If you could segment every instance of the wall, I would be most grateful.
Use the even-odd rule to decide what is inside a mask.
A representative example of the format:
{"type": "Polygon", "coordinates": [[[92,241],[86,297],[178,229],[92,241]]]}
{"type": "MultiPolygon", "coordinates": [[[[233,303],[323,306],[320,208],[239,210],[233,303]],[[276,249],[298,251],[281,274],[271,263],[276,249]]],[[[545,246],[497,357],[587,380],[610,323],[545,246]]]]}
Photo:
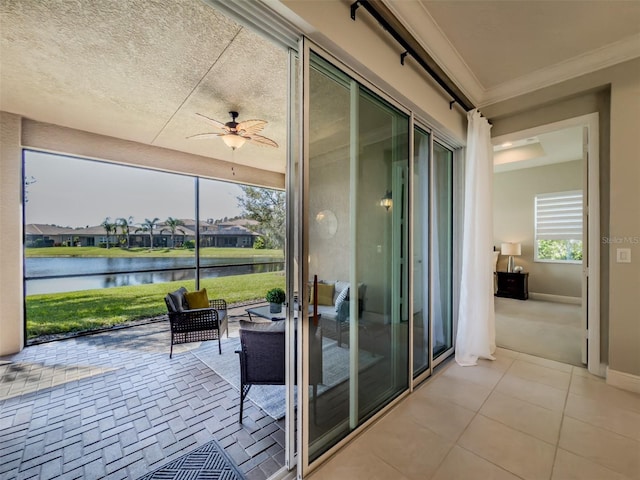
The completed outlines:
{"type": "MultiPolygon", "coordinates": [[[[534,243],[535,197],[538,194],[582,189],[582,160],[563,163],[497,173],[494,177],[494,245],[499,249],[502,242],[520,242],[522,246],[522,255],[514,258],[516,265],[521,265],[529,274],[529,292],[574,297],[581,297],[582,264],[567,264],[534,262],[534,243]]],[[[497,270],[506,271],[508,257],[500,256],[497,270]]]]}
{"type": "Polygon", "coordinates": [[[115,138],[35,121],[23,119],[21,140],[23,147],[74,155],[79,157],[106,160],[128,165],[153,168],[176,173],[187,173],[203,177],[276,188],[284,188],[284,174],[255,168],[211,158],[115,138]]]}
{"type": "Polygon", "coordinates": [[[608,363],[610,370],[640,377],[640,298],[637,291],[640,284],[640,186],[640,163],[638,159],[638,140],[640,136],[640,58],[630,61],[512,99],[482,108],[483,112],[493,123],[492,135],[497,136],[598,111],[600,117],[601,237],[601,358],[608,363]],[[632,263],[615,263],[617,247],[631,248],[632,263]]]}
{"type": "Polygon", "coordinates": [[[0,302],[0,355],[16,352],[22,348],[24,341],[24,320],[22,280],[23,275],[21,258],[22,240],[22,208],[21,197],[22,175],[22,154],[20,145],[21,125],[21,117],[0,111],[0,302]]]}

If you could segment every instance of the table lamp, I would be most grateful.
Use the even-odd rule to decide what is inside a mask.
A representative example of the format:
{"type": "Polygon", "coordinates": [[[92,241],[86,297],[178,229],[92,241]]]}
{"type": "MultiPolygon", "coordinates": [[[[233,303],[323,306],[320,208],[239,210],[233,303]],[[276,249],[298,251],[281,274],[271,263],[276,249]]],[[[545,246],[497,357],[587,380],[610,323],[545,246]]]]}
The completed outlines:
{"type": "Polygon", "coordinates": [[[521,256],[521,243],[501,243],[501,254],[510,256],[508,260],[507,272],[513,273],[514,268],[514,261],[513,256],[521,256]]]}

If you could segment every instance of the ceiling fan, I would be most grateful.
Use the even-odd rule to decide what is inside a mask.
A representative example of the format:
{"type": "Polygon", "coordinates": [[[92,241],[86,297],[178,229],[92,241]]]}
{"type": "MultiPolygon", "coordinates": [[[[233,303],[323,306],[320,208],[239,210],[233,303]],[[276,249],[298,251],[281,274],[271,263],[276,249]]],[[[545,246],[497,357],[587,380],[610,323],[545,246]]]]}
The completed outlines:
{"type": "Polygon", "coordinates": [[[240,115],[235,111],[228,112],[232,118],[231,122],[223,123],[198,113],[197,115],[215,128],[218,132],[196,134],[186,138],[191,139],[207,139],[217,137],[221,137],[225,144],[233,150],[240,148],[246,141],[257,145],[275,147],[277,149],[278,145],[275,141],[257,134],[263,130],[267,123],[266,121],[254,119],[240,122],[236,122],[236,118],[240,115]]]}

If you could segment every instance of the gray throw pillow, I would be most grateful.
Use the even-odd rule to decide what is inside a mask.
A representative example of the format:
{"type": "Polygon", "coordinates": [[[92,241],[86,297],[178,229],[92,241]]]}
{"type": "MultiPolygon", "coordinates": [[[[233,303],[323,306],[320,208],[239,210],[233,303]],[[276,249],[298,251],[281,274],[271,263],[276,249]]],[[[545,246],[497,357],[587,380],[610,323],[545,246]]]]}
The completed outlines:
{"type": "Polygon", "coordinates": [[[168,296],[173,304],[175,312],[181,312],[189,309],[188,304],[186,300],[185,294],[187,291],[185,287],[180,287],[179,289],[173,292],[168,293],[168,296]]]}

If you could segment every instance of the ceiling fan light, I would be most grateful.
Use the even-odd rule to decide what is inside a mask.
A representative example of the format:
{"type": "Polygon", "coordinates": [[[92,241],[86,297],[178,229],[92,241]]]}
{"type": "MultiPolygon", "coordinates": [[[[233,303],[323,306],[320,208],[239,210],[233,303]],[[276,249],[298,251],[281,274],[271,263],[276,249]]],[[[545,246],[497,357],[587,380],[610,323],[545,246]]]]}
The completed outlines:
{"type": "Polygon", "coordinates": [[[246,139],[234,133],[228,133],[230,134],[222,135],[222,139],[227,146],[234,150],[241,147],[245,143],[246,139]]]}

